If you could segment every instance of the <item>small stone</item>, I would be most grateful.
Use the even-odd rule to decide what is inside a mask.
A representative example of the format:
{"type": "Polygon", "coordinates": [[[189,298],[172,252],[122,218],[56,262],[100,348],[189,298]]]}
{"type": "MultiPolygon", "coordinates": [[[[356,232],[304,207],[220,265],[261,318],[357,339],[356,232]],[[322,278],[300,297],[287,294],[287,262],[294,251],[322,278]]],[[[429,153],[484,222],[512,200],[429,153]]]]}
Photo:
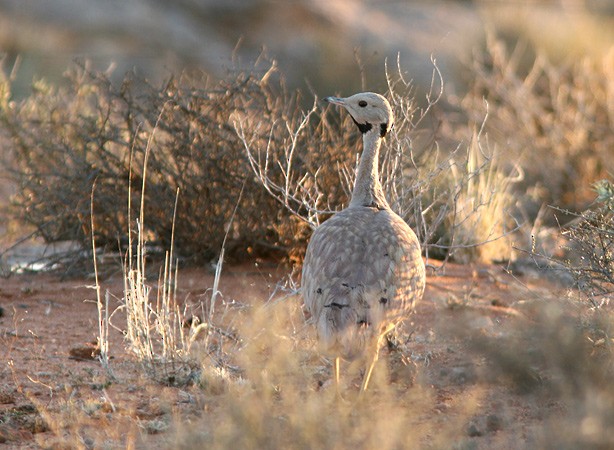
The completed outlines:
{"type": "Polygon", "coordinates": [[[96,360],[101,353],[100,348],[96,342],[92,342],[84,345],[85,346],[74,347],[69,350],[69,358],[82,361],[91,360],[96,360]]]}

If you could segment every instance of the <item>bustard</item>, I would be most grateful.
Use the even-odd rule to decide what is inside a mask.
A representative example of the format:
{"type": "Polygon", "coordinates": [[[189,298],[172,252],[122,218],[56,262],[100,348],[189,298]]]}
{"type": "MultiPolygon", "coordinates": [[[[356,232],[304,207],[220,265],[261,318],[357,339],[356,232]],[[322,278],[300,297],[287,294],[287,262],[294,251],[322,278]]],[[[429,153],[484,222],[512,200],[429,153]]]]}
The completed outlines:
{"type": "Polygon", "coordinates": [[[345,98],[327,97],[325,101],[345,108],[363,134],[363,149],[349,206],[327,220],[314,231],[307,248],[302,273],[302,291],[306,307],[316,324],[319,340],[335,358],[335,381],[338,390],[340,358],[348,360],[370,353],[371,358],[362,381],[361,392],[366,390],[384,338],[404,319],[409,315],[417,301],[421,299],[425,286],[425,270],[419,242],[414,232],[390,207],[386,199],[379,179],[378,166],[379,151],[382,141],[393,125],[393,114],[389,102],[379,94],[367,92],[345,98]]]}

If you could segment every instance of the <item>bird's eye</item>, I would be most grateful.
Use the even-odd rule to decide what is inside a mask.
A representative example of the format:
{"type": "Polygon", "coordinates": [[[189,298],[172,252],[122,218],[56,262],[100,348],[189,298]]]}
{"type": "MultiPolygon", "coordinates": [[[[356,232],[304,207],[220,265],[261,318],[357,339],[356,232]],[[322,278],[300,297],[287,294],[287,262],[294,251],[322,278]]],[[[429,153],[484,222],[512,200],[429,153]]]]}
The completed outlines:
{"type": "Polygon", "coordinates": [[[359,101],[358,105],[361,107],[366,107],[367,105],[367,101],[363,100],[359,101]]]}

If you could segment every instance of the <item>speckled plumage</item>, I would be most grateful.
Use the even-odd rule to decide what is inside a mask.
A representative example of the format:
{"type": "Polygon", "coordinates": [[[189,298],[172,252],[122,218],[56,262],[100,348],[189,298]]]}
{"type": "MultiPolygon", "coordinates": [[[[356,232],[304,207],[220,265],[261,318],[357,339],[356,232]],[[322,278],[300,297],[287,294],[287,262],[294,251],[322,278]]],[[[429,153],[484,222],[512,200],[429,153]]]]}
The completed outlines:
{"type": "Polygon", "coordinates": [[[303,272],[303,292],[306,307],[314,319],[321,340],[325,347],[347,359],[353,359],[363,351],[368,339],[389,323],[396,324],[406,318],[424,291],[424,266],[419,243],[414,233],[400,217],[390,210],[370,207],[351,207],[340,212],[322,224],[313,234],[305,258],[303,272]]]}
{"type": "Polygon", "coordinates": [[[407,317],[423,294],[425,286],[425,270],[419,242],[414,231],[388,206],[378,178],[377,163],[380,142],[392,124],[393,116],[388,102],[378,94],[362,93],[345,99],[329,98],[328,101],[345,107],[363,133],[363,151],[350,206],[331,217],[315,230],[308,245],[302,272],[302,291],[306,307],[313,317],[321,343],[333,355],[351,359],[361,355],[370,344],[379,345],[382,336],[407,317]]]}

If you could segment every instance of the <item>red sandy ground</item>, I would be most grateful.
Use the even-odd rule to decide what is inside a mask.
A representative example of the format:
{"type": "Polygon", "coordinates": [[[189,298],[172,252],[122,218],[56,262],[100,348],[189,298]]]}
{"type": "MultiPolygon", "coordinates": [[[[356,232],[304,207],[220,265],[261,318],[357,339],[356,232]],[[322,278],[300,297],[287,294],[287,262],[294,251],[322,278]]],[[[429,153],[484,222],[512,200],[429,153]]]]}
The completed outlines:
{"type": "MultiPolygon", "coordinates": [[[[132,442],[146,442],[152,433],[173,432],[157,428],[161,418],[173,413],[185,417],[198,417],[203,414],[203,404],[192,399],[198,395],[198,387],[165,387],[141,376],[133,356],[126,352],[122,335],[112,328],[110,337],[111,363],[117,378],[130,381],[105,385],[105,373],[98,361],[74,358],[78,351],[95,342],[98,330],[97,312],[92,280],[62,280],[49,274],[13,276],[0,281],[0,305],[4,312],[0,320],[0,448],[66,448],[53,443],[68,430],[54,418],[70,405],[78,403],[88,413],[85,426],[109,428],[109,438],[122,440],[121,434],[133,436],[132,442]]],[[[554,302],[562,292],[557,287],[536,279],[516,279],[497,266],[463,266],[447,264],[444,270],[430,271],[426,295],[413,317],[413,334],[409,345],[422,369],[422,384],[435,392],[436,404],[430,414],[437,420],[447,420],[447,415],[453,415],[460,394],[476,388],[474,361],[464,356],[462,343],[443,331],[462,315],[470,317],[465,323],[484,335],[495,334],[505,325],[528,320],[520,305],[527,299],[539,297],[554,302]]],[[[508,448],[510,442],[516,442],[519,448],[530,448],[533,433],[543,425],[544,417],[559,407],[556,403],[538,405],[528,396],[524,396],[501,384],[486,384],[479,413],[466,425],[468,434],[462,438],[476,441],[474,448],[508,448]]],[[[224,268],[220,290],[226,300],[255,301],[268,298],[278,280],[286,273],[271,263],[252,264],[224,268]]],[[[186,269],[179,272],[179,298],[199,299],[212,287],[213,273],[204,270],[186,269]]],[[[120,273],[103,282],[103,286],[120,299],[123,285],[120,273]]]]}

